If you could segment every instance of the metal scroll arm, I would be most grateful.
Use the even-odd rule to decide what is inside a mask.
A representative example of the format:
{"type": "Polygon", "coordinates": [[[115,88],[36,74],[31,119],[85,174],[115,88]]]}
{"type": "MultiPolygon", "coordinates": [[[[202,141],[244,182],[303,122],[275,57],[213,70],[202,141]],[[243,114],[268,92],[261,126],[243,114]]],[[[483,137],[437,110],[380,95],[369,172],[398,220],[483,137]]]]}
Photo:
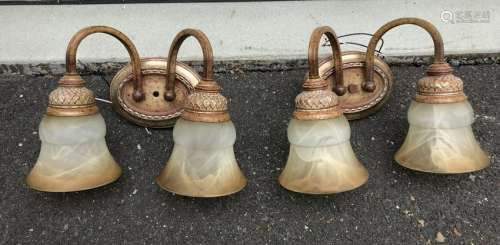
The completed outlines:
{"type": "Polygon", "coordinates": [[[315,29],[311,35],[309,43],[308,55],[309,71],[309,80],[320,79],[319,74],[318,55],[321,38],[324,34],[327,37],[331,45],[333,58],[335,63],[335,78],[336,84],[334,88],[335,93],[340,96],[346,93],[346,89],[343,80],[342,64],[342,60],[339,42],[335,33],[331,27],[326,26],[322,26],[315,29]]]}
{"type": "Polygon", "coordinates": [[[363,89],[368,92],[372,92],[375,90],[376,86],[373,79],[374,73],[374,58],[375,48],[378,42],[386,32],[395,27],[407,24],[410,24],[418,26],[426,30],[430,35],[434,43],[434,59],[433,70],[429,70],[428,73],[445,73],[450,72],[450,67],[442,64],[445,64],[444,55],[444,46],[442,37],[436,27],[429,22],[418,18],[400,18],[389,22],[384,25],[379,29],[378,29],[370,40],[366,53],[366,69],[365,74],[366,78],[362,86],[363,89]]]}
{"type": "Polygon", "coordinates": [[[82,29],[73,36],[68,45],[66,53],[66,75],[78,75],[76,67],[76,53],[79,45],[83,39],[92,34],[97,33],[104,33],[112,36],[119,40],[123,44],[127,50],[131,59],[132,71],[134,75],[134,85],[133,99],[138,102],[144,100],[145,96],[143,89],[143,83],[141,71],[141,67],[140,58],[137,50],[135,46],[132,42],[126,35],[119,31],[113,28],[105,26],[90,26],[82,29]]]}
{"type": "Polygon", "coordinates": [[[211,90],[217,87],[219,91],[220,89],[213,80],[213,55],[212,48],[209,41],[207,37],[204,33],[199,30],[193,29],[184,29],[176,35],[173,41],[169,51],[168,58],[167,70],[168,74],[168,78],[166,86],[166,91],[164,97],[166,100],[171,101],[175,99],[176,63],[178,52],[184,40],[191,36],[195,38],[199,43],[201,47],[203,55],[203,72],[201,81],[196,87],[196,89],[202,89],[206,86],[209,86],[211,90]]]}

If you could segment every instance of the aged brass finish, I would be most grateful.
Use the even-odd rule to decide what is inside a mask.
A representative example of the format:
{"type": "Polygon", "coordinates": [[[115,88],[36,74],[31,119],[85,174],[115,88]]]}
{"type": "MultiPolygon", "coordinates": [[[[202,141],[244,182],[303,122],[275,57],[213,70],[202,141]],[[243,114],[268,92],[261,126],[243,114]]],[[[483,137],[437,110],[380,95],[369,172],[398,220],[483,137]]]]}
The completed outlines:
{"type": "Polygon", "coordinates": [[[340,46],[334,31],[330,27],[324,26],[315,29],[311,36],[309,44],[308,58],[309,68],[308,79],[304,82],[302,87],[304,91],[299,94],[295,100],[296,108],[293,113],[293,117],[300,120],[316,120],[334,118],[342,115],[342,111],[338,105],[338,96],[329,89],[327,81],[319,76],[318,61],[318,54],[321,37],[324,35],[329,39],[334,57],[336,83],[333,90],[339,95],[346,94],[346,89],[343,83],[343,76],[341,66],[342,62],[342,58],[340,54],[340,46]]]}
{"type": "Polygon", "coordinates": [[[104,26],[95,26],[82,29],[74,35],[68,45],[66,55],[66,73],[59,81],[59,86],[50,93],[48,107],[46,114],[40,123],[39,134],[42,141],[40,153],[37,162],[28,175],[26,181],[29,187],[37,190],[49,192],[65,192],[86,190],[102,186],[117,180],[121,174],[121,169],[110,154],[105,141],[106,128],[104,120],[98,112],[93,92],[85,87],[85,82],[78,74],[76,70],[76,52],[79,44],[86,37],[94,33],[106,33],[116,38],[127,48],[132,60],[135,77],[134,98],[138,100],[142,100],[142,81],[140,71],[139,56],[135,47],[132,43],[124,34],[113,28],[104,26]]]}
{"type": "Polygon", "coordinates": [[[138,53],[135,47],[129,38],[119,31],[113,28],[104,26],[92,26],[83,29],[76,33],[69,42],[66,53],[66,73],[59,81],[59,87],[50,93],[47,114],[54,116],[83,116],[97,113],[98,109],[96,105],[93,92],[84,87],[85,82],[78,74],[76,68],[76,55],[77,49],[81,41],[88,36],[95,33],[103,33],[108,34],[118,39],[125,47],[130,55],[134,73],[134,99],[139,101],[144,99],[144,93],[142,89],[142,77],[140,73],[140,61],[138,53]]]}
{"type": "Polygon", "coordinates": [[[463,81],[454,75],[451,66],[444,61],[444,46],[442,38],[435,26],[424,20],[416,18],[402,18],[388,22],[376,31],[369,43],[366,56],[366,80],[362,87],[368,91],[373,91],[378,87],[374,80],[374,56],[376,44],[385,33],[393,28],[401,25],[410,24],[418,26],[426,30],[432,38],[434,43],[434,62],[429,68],[425,77],[419,80],[417,84],[417,92],[408,112],[408,119],[410,126],[404,143],[395,155],[396,162],[407,168],[419,171],[434,173],[448,174],[465,173],[479,170],[489,166],[489,159],[487,155],[481,148],[474,136],[471,126],[474,120],[473,111],[463,91],[463,81]]]}
{"type": "Polygon", "coordinates": [[[171,101],[177,99],[180,95],[174,88],[176,81],[175,77],[177,53],[184,40],[189,37],[193,37],[197,39],[203,51],[204,70],[200,81],[195,88],[195,92],[188,96],[180,119],[176,122],[173,133],[174,147],[168,161],[156,180],[157,184],[163,189],[180,195],[196,197],[216,197],[229,195],[238,192],[246,186],[247,181],[236,160],[233,148],[236,137],[236,132],[229,115],[227,99],[220,94],[221,88],[213,79],[213,57],[211,44],[203,32],[193,29],[185,29],[175,37],[170,48],[166,67],[168,79],[164,95],[165,99],[171,101]]]}
{"type": "Polygon", "coordinates": [[[338,95],[344,95],[349,89],[354,92],[355,87],[345,87],[343,79],[342,58],[339,43],[332,28],[324,26],[315,29],[311,35],[309,45],[309,53],[308,57],[309,69],[308,77],[303,85],[303,91],[295,98],[296,108],[288,128],[288,137],[290,144],[289,156],[285,167],[279,178],[279,183],[286,189],[297,192],[311,194],[332,194],[352,190],[364,184],[368,178],[368,172],[355,156],[350,143],[350,127],[338,103],[338,95]],[[329,40],[332,48],[335,73],[335,83],[332,91],[324,77],[320,77],[321,73],[318,66],[318,51],[320,39],[324,34],[329,40]]]}
{"type": "MultiPolygon", "coordinates": [[[[375,56],[375,61],[374,66],[375,72],[374,76],[375,90],[371,92],[365,91],[362,87],[365,77],[365,53],[358,51],[348,51],[342,53],[342,60],[343,80],[347,87],[347,92],[343,95],[338,97],[340,105],[346,118],[353,120],[366,117],[378,111],[388,100],[393,88],[393,76],[391,71],[386,62],[377,56],[375,56]]],[[[328,81],[331,88],[335,83],[335,65],[331,58],[322,61],[319,66],[319,71],[320,77],[328,81]]]]}
{"type": "Polygon", "coordinates": [[[370,91],[374,91],[377,85],[374,81],[374,60],[375,48],[378,42],[385,33],[393,28],[401,25],[410,24],[419,26],[428,32],[432,38],[434,43],[434,61],[427,71],[427,76],[422,79],[418,82],[417,93],[415,100],[424,103],[452,103],[466,100],[467,98],[463,92],[463,83],[461,79],[452,74],[453,70],[445,61],[444,56],[444,46],[442,38],[436,27],[429,22],[416,18],[400,18],[387,23],[376,31],[369,43],[366,54],[366,80],[362,85],[365,90],[370,91]]]}
{"type": "Polygon", "coordinates": [[[418,102],[434,104],[449,103],[454,103],[467,100],[467,96],[463,93],[463,81],[458,77],[452,74],[453,70],[447,63],[434,63],[429,68],[427,72],[427,76],[419,80],[417,84],[417,93],[415,99],[418,102]]]}
{"type": "Polygon", "coordinates": [[[227,99],[220,94],[221,89],[217,82],[213,80],[213,55],[212,48],[208,39],[202,31],[191,29],[185,29],[176,35],[169,51],[167,68],[168,76],[166,91],[164,95],[166,100],[172,100],[176,98],[176,94],[174,90],[175,80],[175,75],[176,67],[172,65],[176,62],[179,49],[184,40],[191,36],[197,39],[200,44],[203,54],[203,71],[201,81],[196,85],[194,93],[188,96],[187,100],[184,106],[184,111],[181,116],[184,119],[192,121],[205,122],[224,122],[230,120],[227,104],[227,99]]]}
{"type": "Polygon", "coordinates": [[[65,74],[59,81],[59,86],[49,94],[49,101],[47,111],[47,115],[58,116],[82,116],[94,114],[98,112],[98,109],[95,103],[95,98],[93,92],[85,87],[84,88],[85,81],[77,74],[65,74]]]}
{"type": "Polygon", "coordinates": [[[132,67],[130,64],[121,69],[114,77],[110,86],[110,97],[113,104],[113,108],[122,116],[129,121],[145,127],[158,128],[172,127],[177,119],[181,114],[188,95],[194,92],[194,87],[199,83],[201,79],[197,72],[187,65],[181,62],[177,62],[175,78],[176,76],[175,90],[176,96],[173,101],[166,100],[163,96],[167,82],[167,59],[163,58],[146,58],[141,60],[141,64],[143,84],[143,89],[145,96],[143,101],[138,102],[134,100],[132,95],[134,90],[134,79],[132,67]]]}

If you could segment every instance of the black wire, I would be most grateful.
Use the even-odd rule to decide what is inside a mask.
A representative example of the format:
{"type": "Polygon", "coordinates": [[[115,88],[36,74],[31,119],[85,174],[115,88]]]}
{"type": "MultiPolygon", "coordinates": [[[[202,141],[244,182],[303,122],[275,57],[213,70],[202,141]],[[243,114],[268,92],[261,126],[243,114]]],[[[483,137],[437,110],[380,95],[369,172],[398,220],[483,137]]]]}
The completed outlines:
{"type": "Polygon", "coordinates": [[[106,79],[104,74],[102,74],[101,73],[100,78],[106,82],[108,86],[109,87],[110,87],[110,83],[108,79],[106,79]]]}
{"type": "MultiPolygon", "coordinates": [[[[352,33],[341,35],[336,38],[340,39],[345,37],[354,36],[358,36],[362,35],[369,36],[373,37],[373,34],[360,32],[358,33],[352,33]]],[[[356,45],[367,48],[367,46],[359,43],[353,42],[340,42],[340,44],[347,44],[356,45]]],[[[384,45],[384,41],[382,37],[381,40],[380,38],[381,44],[378,50],[374,50],[379,54],[383,54],[382,53],[381,51],[384,45]]],[[[323,45],[323,46],[327,46],[327,45],[328,42],[323,45]]]]}
{"type": "MultiPolygon", "coordinates": [[[[347,44],[360,46],[366,48],[368,48],[368,46],[366,45],[354,42],[340,42],[341,46],[343,44],[347,44]]],[[[376,53],[381,54],[382,54],[380,50],[375,50],[376,53]]]]}

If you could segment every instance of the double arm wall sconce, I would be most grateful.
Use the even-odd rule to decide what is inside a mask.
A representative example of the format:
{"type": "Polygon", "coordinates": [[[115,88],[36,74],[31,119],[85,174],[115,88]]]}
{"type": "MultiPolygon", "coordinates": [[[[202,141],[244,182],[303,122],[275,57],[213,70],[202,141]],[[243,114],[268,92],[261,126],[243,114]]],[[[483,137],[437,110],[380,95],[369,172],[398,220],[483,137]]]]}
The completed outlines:
{"type": "Polygon", "coordinates": [[[184,30],[177,35],[173,42],[167,59],[161,58],[149,58],[141,60],[134,45],[124,34],[113,28],[101,26],[95,26],[82,29],[73,36],[68,46],[66,56],[66,72],[59,82],[59,86],[49,94],[49,106],[39,128],[42,143],[39,158],[27,178],[28,185],[34,189],[51,192],[64,192],[84,190],[101,186],[114,181],[121,175],[121,169],[110,154],[104,138],[106,131],[104,120],[98,111],[93,92],[84,87],[85,82],[76,72],[76,52],[79,44],[86,37],[95,33],[106,33],[118,39],[126,48],[131,58],[131,63],[119,71],[111,83],[110,94],[114,109],[127,120],[143,126],[160,128],[172,126],[182,113],[182,118],[178,120],[174,129],[174,149],[166,167],[157,179],[158,184],[163,188],[182,195],[208,197],[227,195],[241,190],[246,184],[246,180],[236,161],[233,149],[236,137],[236,133],[228,112],[227,99],[220,94],[220,88],[213,78],[213,61],[212,48],[206,36],[201,31],[190,29],[184,30]],[[189,66],[176,61],[178,51],[183,41],[190,36],[196,37],[202,47],[204,59],[204,70],[202,78],[189,66]]]}
{"type": "Polygon", "coordinates": [[[418,171],[447,174],[473,172],[489,166],[489,158],[480,147],[473,134],[471,126],[474,119],[472,108],[463,92],[463,81],[452,74],[453,70],[444,60],[444,45],[440,34],[432,24],[424,20],[415,18],[400,18],[392,21],[384,25],[374,34],[369,43],[366,54],[359,52],[347,52],[340,54],[340,48],[336,36],[330,27],[321,27],[314,30],[309,42],[309,75],[303,86],[304,91],[296,97],[296,108],[288,129],[288,137],[291,144],[288,161],[279,179],[281,185],[290,190],[304,193],[317,194],[335,193],[350,190],[362,185],[369,178],[366,169],[359,163],[349,143],[350,131],[348,123],[342,115],[342,110],[349,119],[359,119],[373,113],[383,106],[392,90],[393,76],[387,64],[375,55],[375,49],[378,42],[385,33],[395,27],[406,24],[412,24],[423,28],[432,36],[435,48],[434,61],[427,72],[427,76],[417,82],[417,94],[410,106],[408,117],[410,128],[404,143],[395,155],[395,159],[400,165],[418,171]],[[320,39],[323,34],[329,39],[333,53],[333,59],[328,59],[318,65],[318,48],[320,39]]]}
{"type": "MultiPolygon", "coordinates": [[[[110,95],[114,110],[129,121],[142,126],[160,128],[175,126],[173,131],[174,147],[165,167],[157,178],[158,185],[167,190],[182,195],[200,197],[214,197],[232,194],[244,188],[246,180],[236,161],[233,148],[237,135],[228,112],[228,102],[220,93],[221,89],[213,79],[213,54],[209,40],[200,30],[184,29],[175,38],[169,50],[168,58],[151,58],[141,59],[133,43],[122,33],[110,27],[96,26],[82,29],[69,42],[66,54],[66,72],[56,89],[50,93],[47,111],[40,124],[39,133],[42,144],[37,162],[27,177],[27,184],[34,189],[51,192],[65,192],[91,189],[114,181],[121,175],[121,169],[110,154],[105,141],[106,128],[103,117],[99,114],[93,92],[85,87],[85,82],[76,72],[76,52],[81,40],[94,33],[106,33],[118,39],[126,48],[132,61],[116,74],[110,86],[110,95]],[[180,46],[187,37],[194,37],[201,45],[204,66],[202,77],[188,65],[176,61],[180,46]]],[[[295,99],[296,107],[288,128],[290,147],[288,161],[279,178],[281,186],[293,191],[314,194],[334,193],[351,190],[364,184],[368,178],[368,170],[357,160],[350,143],[350,128],[347,119],[364,118],[380,109],[388,99],[393,87],[393,77],[388,65],[375,54],[375,47],[383,35],[392,28],[405,24],[417,25],[428,31],[434,42],[435,51],[434,62],[427,71],[427,76],[417,82],[417,93],[409,108],[408,119],[410,127],[405,141],[394,158],[401,165],[414,170],[437,173],[463,173],[479,170],[489,165],[489,160],[474,137],[471,126],[474,119],[472,108],[463,92],[463,81],[452,74],[452,68],[445,62],[443,42],[438,30],[427,21],[414,18],[401,18],[385,24],[371,38],[366,53],[352,51],[341,53],[339,43],[333,30],[326,26],[315,29],[310,37],[308,58],[309,70],[301,92],[295,99]],[[318,63],[318,49],[323,34],[330,40],[333,57],[318,63]]]]}

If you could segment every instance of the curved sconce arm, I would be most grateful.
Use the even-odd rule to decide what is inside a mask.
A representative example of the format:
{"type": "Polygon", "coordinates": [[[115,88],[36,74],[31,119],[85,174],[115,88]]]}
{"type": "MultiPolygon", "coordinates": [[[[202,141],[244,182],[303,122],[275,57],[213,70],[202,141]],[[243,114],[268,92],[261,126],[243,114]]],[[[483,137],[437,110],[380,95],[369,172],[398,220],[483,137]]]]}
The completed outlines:
{"type": "MultiPolygon", "coordinates": [[[[335,63],[335,78],[336,84],[334,90],[337,95],[343,95],[346,91],[343,80],[342,61],[339,41],[335,33],[331,27],[326,26],[322,26],[315,29],[311,35],[309,43],[308,54],[309,76],[309,81],[314,80],[320,78],[319,75],[318,55],[321,38],[324,34],[327,37],[331,45],[333,58],[335,63]]],[[[307,82],[303,84],[305,89],[309,88],[309,83],[307,82]]]]}
{"type": "Polygon", "coordinates": [[[198,89],[208,85],[212,85],[212,89],[214,89],[217,93],[220,89],[217,84],[213,80],[213,55],[212,48],[209,41],[207,37],[204,33],[199,30],[193,29],[185,29],[178,33],[175,37],[170,48],[168,56],[168,62],[167,66],[168,78],[166,86],[166,91],[164,95],[166,100],[171,101],[175,99],[175,92],[176,70],[176,64],[178,52],[184,40],[191,36],[197,40],[201,47],[203,55],[203,68],[202,81],[195,87],[198,89]]]}
{"type": "Polygon", "coordinates": [[[337,95],[343,95],[346,91],[343,84],[342,61],[339,42],[332,28],[325,26],[314,29],[310,37],[308,54],[309,72],[307,80],[302,84],[303,90],[295,99],[295,110],[293,113],[293,118],[300,120],[319,120],[335,118],[342,115],[342,110],[338,105],[338,100],[337,95]],[[323,35],[326,35],[331,44],[335,65],[336,86],[334,87],[335,93],[328,89],[328,82],[319,76],[318,56],[320,40],[323,35]]]}
{"type": "Polygon", "coordinates": [[[435,26],[429,22],[422,19],[416,18],[400,18],[389,22],[379,28],[370,40],[367,50],[366,55],[366,79],[362,86],[365,91],[372,92],[375,90],[375,83],[373,82],[374,68],[374,58],[375,48],[378,42],[386,32],[390,30],[395,27],[403,25],[410,24],[418,26],[424,29],[429,33],[433,40],[434,44],[434,68],[440,67],[439,71],[429,71],[429,73],[434,72],[440,74],[451,73],[451,69],[448,65],[443,66],[439,66],[439,64],[445,64],[444,55],[444,46],[442,38],[439,32],[435,26]]]}
{"type": "Polygon", "coordinates": [[[230,117],[228,111],[228,103],[226,98],[220,94],[221,88],[213,78],[213,54],[211,45],[207,37],[202,31],[194,29],[185,29],[178,33],[174,39],[169,52],[167,65],[168,77],[164,98],[167,100],[175,100],[175,94],[176,68],[177,64],[176,60],[179,49],[184,40],[191,36],[195,37],[199,43],[202,49],[204,67],[201,81],[196,85],[194,93],[189,95],[184,105],[184,110],[181,117],[186,120],[200,122],[219,123],[229,121],[230,117]]]}
{"type": "Polygon", "coordinates": [[[72,37],[68,45],[66,53],[66,75],[77,75],[76,62],[76,53],[79,45],[83,39],[92,34],[97,33],[104,33],[112,36],[119,40],[127,50],[129,54],[131,60],[132,70],[135,78],[134,85],[134,91],[133,96],[134,100],[138,102],[143,100],[145,96],[143,89],[143,83],[141,71],[141,67],[140,58],[137,50],[135,46],[132,42],[126,35],[119,31],[113,28],[105,26],[91,26],[80,30],[72,37]]]}

